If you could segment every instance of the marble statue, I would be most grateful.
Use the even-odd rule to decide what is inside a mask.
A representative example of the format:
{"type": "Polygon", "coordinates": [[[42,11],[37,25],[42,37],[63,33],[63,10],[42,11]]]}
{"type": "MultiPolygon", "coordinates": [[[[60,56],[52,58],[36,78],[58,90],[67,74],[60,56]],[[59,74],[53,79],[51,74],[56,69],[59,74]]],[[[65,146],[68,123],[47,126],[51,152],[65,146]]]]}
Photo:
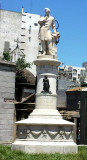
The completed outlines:
{"type": "Polygon", "coordinates": [[[39,37],[41,41],[42,47],[42,51],[43,55],[53,55],[53,48],[56,42],[57,38],[61,37],[60,36],[59,32],[56,31],[55,22],[54,24],[55,20],[54,17],[50,16],[50,10],[49,8],[45,8],[45,16],[40,18],[38,22],[40,25],[39,37]],[[52,32],[50,28],[52,27],[53,33],[52,32]]]}

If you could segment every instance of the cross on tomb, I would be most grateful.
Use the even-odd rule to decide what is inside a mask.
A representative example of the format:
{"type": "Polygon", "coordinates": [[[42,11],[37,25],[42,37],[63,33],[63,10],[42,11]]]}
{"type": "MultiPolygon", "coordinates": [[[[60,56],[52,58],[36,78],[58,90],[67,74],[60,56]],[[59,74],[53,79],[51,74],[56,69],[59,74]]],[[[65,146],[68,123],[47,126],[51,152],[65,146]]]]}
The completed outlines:
{"type": "Polygon", "coordinates": [[[13,41],[17,42],[17,48],[19,48],[19,44],[20,42],[18,36],[16,40],[13,41]]]}

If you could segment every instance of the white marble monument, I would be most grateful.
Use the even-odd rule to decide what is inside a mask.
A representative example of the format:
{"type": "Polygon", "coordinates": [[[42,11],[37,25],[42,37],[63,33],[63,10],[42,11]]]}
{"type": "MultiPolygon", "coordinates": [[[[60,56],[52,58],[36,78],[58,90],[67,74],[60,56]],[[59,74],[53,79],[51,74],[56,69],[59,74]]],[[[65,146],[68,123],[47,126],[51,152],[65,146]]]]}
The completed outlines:
{"type": "MultiPolygon", "coordinates": [[[[42,47],[42,54],[38,56],[34,63],[36,65],[37,69],[37,82],[36,99],[36,103],[35,108],[28,118],[28,119],[23,120],[16,122],[17,126],[17,135],[16,139],[12,145],[12,149],[20,150],[24,152],[31,153],[53,153],[57,152],[62,153],[77,153],[78,150],[73,138],[74,133],[73,132],[74,123],[69,122],[63,119],[62,117],[56,108],[57,106],[57,91],[58,85],[57,87],[58,79],[58,67],[60,63],[56,58],[56,56],[52,50],[53,49],[52,47],[50,51],[50,48],[47,45],[44,50],[42,47]]],[[[46,32],[49,24],[50,28],[52,23],[55,33],[51,33],[59,36],[59,35],[58,31],[57,34],[55,30],[54,18],[49,16],[49,14],[47,14],[51,11],[47,8],[45,10],[45,18],[44,16],[45,20],[41,23],[41,18],[39,22],[40,23],[42,28],[43,25],[43,31],[46,32]]],[[[54,37],[52,35],[51,40],[51,48],[53,44],[54,49],[55,51],[55,48],[53,42],[54,37]]],[[[49,43],[47,43],[47,40],[43,40],[44,44],[49,45],[49,43]]]]}

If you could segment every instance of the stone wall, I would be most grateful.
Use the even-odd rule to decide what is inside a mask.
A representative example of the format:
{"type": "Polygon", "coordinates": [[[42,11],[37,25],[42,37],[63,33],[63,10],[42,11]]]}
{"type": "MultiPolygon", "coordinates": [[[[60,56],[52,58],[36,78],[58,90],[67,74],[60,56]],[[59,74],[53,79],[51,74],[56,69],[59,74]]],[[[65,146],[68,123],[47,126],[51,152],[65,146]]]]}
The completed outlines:
{"type": "Polygon", "coordinates": [[[64,80],[58,80],[58,96],[57,103],[57,107],[62,108],[67,108],[66,97],[67,99],[66,92],[70,87],[71,86],[75,86],[79,85],[76,83],[64,80]]]}
{"type": "Polygon", "coordinates": [[[15,94],[15,64],[13,63],[2,61],[0,61],[0,141],[1,145],[3,143],[11,143],[13,141],[14,119],[15,108],[14,104],[15,94]]]}

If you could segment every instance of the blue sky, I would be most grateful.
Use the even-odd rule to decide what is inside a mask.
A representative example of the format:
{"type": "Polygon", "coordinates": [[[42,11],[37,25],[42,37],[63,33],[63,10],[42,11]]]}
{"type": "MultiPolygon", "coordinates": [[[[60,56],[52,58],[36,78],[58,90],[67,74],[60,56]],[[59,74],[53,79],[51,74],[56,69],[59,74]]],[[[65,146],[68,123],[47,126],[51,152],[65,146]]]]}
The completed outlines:
{"type": "Polygon", "coordinates": [[[50,8],[51,12],[49,13],[56,18],[54,19],[57,19],[59,23],[59,31],[61,36],[60,41],[58,45],[58,58],[61,62],[62,63],[66,64],[64,65],[81,66],[82,64],[82,63],[87,61],[87,0],[0,0],[1,2],[1,8],[6,10],[10,10],[14,11],[21,12],[22,5],[24,7],[24,11],[27,12],[37,14],[44,15],[44,8],[50,8]]]}

